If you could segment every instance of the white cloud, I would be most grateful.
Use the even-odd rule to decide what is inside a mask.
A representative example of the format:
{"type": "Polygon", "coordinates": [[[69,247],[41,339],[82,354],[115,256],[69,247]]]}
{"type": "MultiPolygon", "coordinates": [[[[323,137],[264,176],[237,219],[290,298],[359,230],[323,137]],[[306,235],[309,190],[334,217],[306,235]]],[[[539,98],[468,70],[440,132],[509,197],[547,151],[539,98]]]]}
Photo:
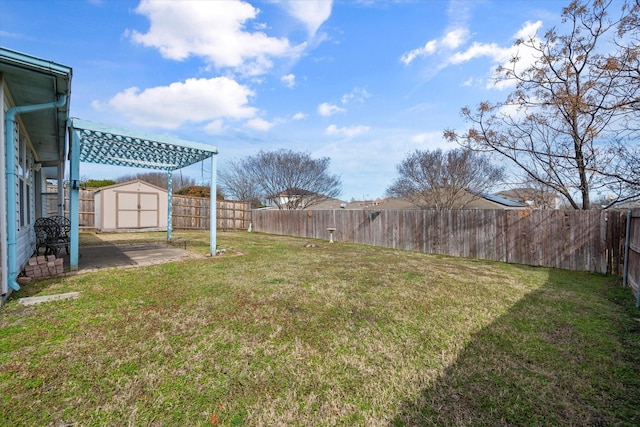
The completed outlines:
{"type": "Polygon", "coordinates": [[[538,30],[543,26],[543,22],[539,20],[534,22],[527,21],[519,31],[514,35],[514,39],[522,39],[526,40],[536,35],[538,30]]]}
{"type": "Polygon", "coordinates": [[[478,78],[472,76],[462,83],[462,86],[467,87],[471,87],[478,86],[482,84],[482,80],[478,78]]]}
{"type": "Polygon", "coordinates": [[[406,65],[408,65],[418,57],[432,55],[441,50],[450,50],[455,49],[462,45],[469,38],[469,31],[465,28],[460,27],[451,30],[444,34],[441,38],[430,40],[423,46],[412,50],[403,54],[400,60],[406,65]]]}
{"type": "MultiPolygon", "coordinates": [[[[501,63],[506,63],[512,57],[516,56],[519,58],[515,66],[516,72],[520,72],[534,64],[537,60],[537,52],[531,48],[521,44],[519,45],[514,45],[509,48],[509,56],[501,63]]],[[[543,25],[542,21],[531,22],[527,21],[519,31],[513,37],[515,41],[521,39],[525,40],[534,39],[535,46],[540,42],[537,38],[537,32],[543,25]]],[[[493,80],[487,84],[487,88],[493,88],[501,90],[515,86],[516,82],[512,80],[498,80],[495,84],[493,80]]],[[[494,78],[497,76],[496,70],[498,63],[492,70],[494,78]]]]}
{"type": "Polygon", "coordinates": [[[457,52],[450,56],[448,62],[452,64],[458,64],[469,61],[476,58],[483,57],[488,57],[497,62],[502,62],[509,59],[511,50],[510,48],[504,48],[494,43],[487,44],[475,42],[463,52],[457,52]]]}
{"type": "Polygon", "coordinates": [[[452,144],[444,140],[441,130],[436,132],[424,132],[412,135],[410,139],[412,144],[411,144],[409,151],[412,151],[413,149],[432,150],[441,149],[445,151],[454,148],[459,147],[455,144],[452,144]]]}
{"type": "Polygon", "coordinates": [[[241,1],[230,2],[212,1],[162,1],[142,0],[135,12],[150,18],[150,28],[145,34],[131,29],[127,33],[134,42],[150,47],[157,48],[165,58],[181,61],[191,56],[200,56],[217,68],[230,67],[245,75],[260,75],[272,67],[271,57],[298,57],[306,45],[292,46],[286,38],[270,37],[263,32],[249,32],[246,28],[247,22],[256,19],[260,11],[248,3],[241,1]]]}
{"type": "Polygon", "coordinates": [[[462,45],[467,40],[469,36],[469,31],[465,28],[457,28],[446,33],[441,39],[439,43],[443,47],[449,49],[455,49],[462,45]]]}
{"type": "Polygon", "coordinates": [[[211,134],[219,134],[223,132],[224,130],[224,121],[222,120],[214,120],[206,125],[203,129],[206,133],[211,134]]]}
{"type": "Polygon", "coordinates": [[[405,65],[409,65],[412,61],[416,59],[417,57],[430,55],[436,52],[437,46],[437,40],[430,40],[422,47],[417,48],[403,54],[401,60],[405,65]]]}
{"type": "MultiPolygon", "coordinates": [[[[517,71],[521,71],[535,62],[535,51],[521,44],[517,45],[502,46],[496,43],[475,42],[461,50],[455,50],[465,45],[469,37],[469,31],[461,26],[464,19],[460,18],[455,20],[458,27],[445,33],[441,38],[428,41],[424,46],[410,51],[402,55],[401,60],[406,66],[419,57],[435,55],[439,60],[441,64],[432,67],[432,73],[441,71],[449,66],[463,64],[479,58],[487,58],[493,63],[487,73],[492,77],[487,80],[486,88],[495,89],[504,89],[515,85],[514,81],[499,79],[497,73],[498,65],[507,63],[516,55],[519,59],[515,66],[517,71]]],[[[523,39],[528,40],[536,37],[537,31],[544,25],[540,20],[534,22],[526,21],[522,26],[513,36],[513,40],[523,39]]],[[[478,85],[481,80],[477,77],[471,77],[461,85],[465,86],[478,85]]],[[[451,2],[453,11],[453,5],[458,5],[458,2],[451,2]]]]}
{"type": "Polygon", "coordinates": [[[257,130],[264,131],[268,130],[275,125],[272,123],[260,118],[254,118],[247,121],[246,126],[247,127],[257,130]]]}
{"type": "Polygon", "coordinates": [[[420,133],[411,137],[411,140],[412,142],[420,144],[426,142],[431,136],[431,134],[429,133],[420,133]]]}
{"type": "Polygon", "coordinates": [[[98,102],[93,103],[94,107],[99,108],[106,107],[121,114],[134,124],[147,127],[156,127],[166,129],[175,129],[187,123],[207,123],[204,127],[210,130],[222,126],[218,121],[222,119],[245,119],[254,118],[257,109],[248,106],[249,98],[255,94],[247,87],[239,84],[235,81],[226,77],[218,77],[209,79],[189,79],[184,82],[173,83],[168,86],[162,86],[141,90],[136,87],[129,88],[115,95],[104,105],[98,102]]]}
{"type": "Polygon", "coordinates": [[[289,0],[281,3],[281,4],[289,14],[301,22],[306,26],[309,36],[313,37],[324,22],[330,17],[332,10],[332,0],[307,0],[303,1],[297,0],[289,0]]]}
{"type": "Polygon", "coordinates": [[[297,79],[295,75],[291,73],[281,77],[281,82],[286,86],[290,88],[294,87],[296,83],[295,79],[297,79]]]}
{"type": "MultiPolygon", "coordinates": [[[[506,62],[517,53],[520,58],[522,63],[526,66],[532,63],[533,59],[533,52],[522,45],[516,46],[501,47],[495,43],[483,43],[475,42],[464,51],[455,53],[449,57],[450,64],[459,64],[480,57],[490,57],[494,62],[501,63],[506,62]]],[[[542,25],[542,21],[530,22],[528,21],[523,24],[523,27],[516,32],[513,37],[514,40],[523,39],[527,40],[530,38],[535,37],[538,30],[542,25]]]]}
{"type": "Polygon", "coordinates": [[[342,113],[346,111],[346,110],[342,108],[335,105],[331,104],[325,102],[319,105],[317,110],[320,115],[326,117],[339,113],[342,113]]]}
{"type": "Polygon", "coordinates": [[[371,96],[366,90],[366,89],[355,87],[352,91],[343,95],[340,102],[344,105],[348,103],[353,100],[358,102],[363,103],[365,99],[369,98],[371,96]]]}
{"type": "Polygon", "coordinates": [[[369,126],[360,125],[349,127],[344,127],[340,128],[332,124],[327,127],[325,131],[327,135],[338,135],[345,136],[351,138],[366,132],[370,130],[369,126]]]}
{"type": "Polygon", "coordinates": [[[300,112],[298,112],[294,114],[292,118],[294,119],[292,120],[302,120],[307,118],[308,116],[307,114],[300,112]]]}

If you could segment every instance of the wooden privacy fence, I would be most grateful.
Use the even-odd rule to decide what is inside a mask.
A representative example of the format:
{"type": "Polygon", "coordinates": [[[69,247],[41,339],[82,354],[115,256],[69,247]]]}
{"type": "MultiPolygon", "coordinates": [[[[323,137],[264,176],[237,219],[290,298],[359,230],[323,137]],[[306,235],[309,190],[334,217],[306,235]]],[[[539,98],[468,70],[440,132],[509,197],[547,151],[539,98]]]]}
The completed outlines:
{"type": "MultiPolygon", "coordinates": [[[[175,229],[209,229],[209,199],[198,197],[174,195],[173,200],[172,224],[175,229]]],[[[248,226],[249,204],[245,202],[218,200],[216,204],[217,225],[217,229],[226,230],[246,230],[248,226]]]]}
{"type": "MultiPolygon", "coordinates": [[[[95,190],[93,189],[79,189],[79,224],[81,230],[91,230],[95,229],[95,212],[94,208],[95,204],[94,194],[95,190]]],[[[53,186],[54,187],[48,187],[47,202],[47,216],[51,216],[58,215],[57,197],[54,193],[57,191],[57,187],[53,186]]],[[[68,189],[65,189],[65,209],[64,214],[68,217],[69,198],[68,193],[68,189]]]]}
{"type": "Polygon", "coordinates": [[[255,231],[329,240],[329,228],[335,228],[333,240],[429,253],[499,261],[536,266],[542,266],[621,275],[623,266],[626,213],[622,211],[517,210],[340,210],[306,211],[252,210],[252,227],[255,231]]]}
{"type": "MultiPolygon", "coordinates": [[[[174,229],[209,229],[209,198],[178,195],[173,195],[172,225],[174,229]]],[[[249,223],[250,205],[246,202],[218,200],[216,204],[217,229],[224,230],[246,230],[249,223]]],[[[79,222],[81,230],[95,230],[95,201],[94,197],[95,189],[81,189],[79,196],[79,222]]],[[[55,188],[49,190],[46,202],[48,216],[57,215],[57,196],[50,193],[55,193],[55,188]]],[[[65,190],[65,216],[69,215],[68,208],[69,204],[68,189],[65,190]]]]}
{"type": "Polygon", "coordinates": [[[640,308],[640,209],[634,209],[628,213],[627,244],[625,248],[625,255],[623,282],[623,286],[629,286],[636,297],[636,306],[640,308]]]}

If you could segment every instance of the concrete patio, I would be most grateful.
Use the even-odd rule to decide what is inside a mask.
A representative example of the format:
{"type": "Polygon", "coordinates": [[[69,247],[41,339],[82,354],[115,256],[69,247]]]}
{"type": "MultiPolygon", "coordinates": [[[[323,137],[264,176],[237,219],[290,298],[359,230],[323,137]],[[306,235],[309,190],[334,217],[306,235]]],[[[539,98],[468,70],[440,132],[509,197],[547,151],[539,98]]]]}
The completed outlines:
{"type": "MultiPolygon", "coordinates": [[[[143,243],[124,243],[120,244],[108,243],[104,243],[93,245],[81,246],[79,249],[79,256],[78,271],[82,272],[105,268],[117,268],[132,267],[170,262],[190,257],[196,257],[197,255],[175,246],[161,243],[153,243],[145,242],[143,243]]],[[[69,270],[69,256],[63,249],[60,254],[64,259],[65,272],[69,270]]]]}

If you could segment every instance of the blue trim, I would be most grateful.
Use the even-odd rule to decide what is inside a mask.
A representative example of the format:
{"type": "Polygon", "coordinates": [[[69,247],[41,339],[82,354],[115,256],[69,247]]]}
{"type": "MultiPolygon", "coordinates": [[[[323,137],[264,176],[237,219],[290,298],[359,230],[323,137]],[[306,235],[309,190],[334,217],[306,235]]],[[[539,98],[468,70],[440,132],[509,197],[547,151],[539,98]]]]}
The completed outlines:
{"type": "Polygon", "coordinates": [[[217,154],[218,150],[217,147],[167,136],[163,136],[155,135],[144,132],[137,131],[110,126],[76,118],[70,118],[70,127],[79,130],[87,130],[117,137],[118,136],[129,138],[139,139],[143,141],[147,141],[154,142],[181,147],[194,150],[217,154]]]}
{"type": "Polygon", "coordinates": [[[49,75],[58,74],[68,78],[72,72],[71,68],[54,62],[19,52],[0,47],[0,62],[9,63],[12,65],[21,69],[29,69],[45,73],[49,75]]]}
{"type": "Polygon", "coordinates": [[[77,134],[69,128],[70,138],[70,167],[69,174],[70,178],[69,185],[69,217],[71,223],[70,238],[70,271],[78,271],[79,249],[79,185],[74,185],[74,183],[79,183],[79,168],[80,140],[77,134]]]}
{"type": "Polygon", "coordinates": [[[167,224],[167,240],[170,242],[172,239],[172,223],[173,197],[172,172],[168,170],[167,174],[168,182],[167,186],[168,196],[167,224]]]}
{"type": "Polygon", "coordinates": [[[216,234],[217,230],[217,212],[216,208],[217,196],[216,188],[217,162],[217,156],[213,155],[211,158],[211,169],[210,192],[210,254],[215,257],[217,249],[216,234]]]}

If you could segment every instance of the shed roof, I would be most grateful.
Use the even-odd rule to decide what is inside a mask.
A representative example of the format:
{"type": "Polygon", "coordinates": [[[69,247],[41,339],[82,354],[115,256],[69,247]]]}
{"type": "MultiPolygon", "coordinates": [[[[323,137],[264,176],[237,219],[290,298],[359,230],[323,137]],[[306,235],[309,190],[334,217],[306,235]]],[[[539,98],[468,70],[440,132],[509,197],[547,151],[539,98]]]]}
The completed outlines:
{"type": "Polygon", "coordinates": [[[125,186],[129,186],[133,184],[139,183],[142,186],[148,187],[155,190],[166,193],[169,192],[165,189],[160,187],[139,179],[131,180],[130,181],[122,182],[102,187],[95,189],[95,193],[102,192],[106,190],[111,190],[125,186]]]}

